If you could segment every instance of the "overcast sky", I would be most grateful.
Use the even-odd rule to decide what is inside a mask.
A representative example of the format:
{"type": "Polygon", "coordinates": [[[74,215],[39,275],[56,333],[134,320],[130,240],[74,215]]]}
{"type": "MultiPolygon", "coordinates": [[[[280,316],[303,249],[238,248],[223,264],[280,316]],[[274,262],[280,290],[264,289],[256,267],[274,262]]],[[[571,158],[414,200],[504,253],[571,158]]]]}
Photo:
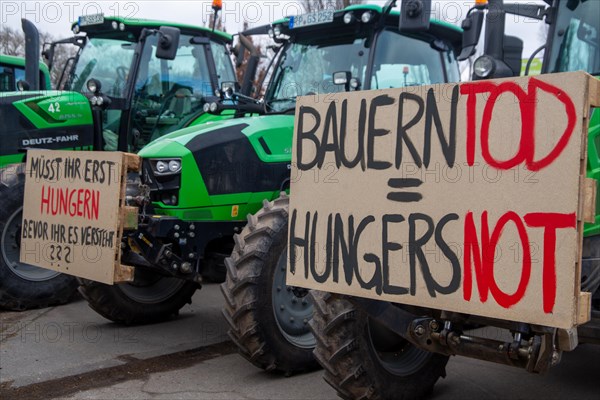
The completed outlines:
{"type": "MultiPolygon", "coordinates": [[[[212,16],[211,1],[172,0],[132,1],[103,0],[99,1],[78,1],[74,0],[58,1],[46,1],[0,0],[0,24],[20,29],[20,18],[27,18],[36,23],[41,31],[48,32],[57,37],[66,37],[70,35],[70,23],[74,21],[81,15],[101,13],[120,16],[167,20],[198,25],[207,25],[212,16]]],[[[233,33],[241,30],[244,21],[248,21],[251,26],[262,25],[287,15],[295,15],[303,11],[298,1],[254,0],[224,0],[221,17],[228,32],[233,33]]],[[[507,33],[518,36],[525,40],[524,57],[528,57],[531,52],[541,44],[542,37],[541,32],[543,23],[516,16],[507,16],[507,33]]],[[[437,18],[459,25],[469,8],[474,4],[474,0],[456,0],[454,1],[434,1],[434,12],[437,18]]],[[[367,3],[385,4],[384,0],[372,0],[367,3]]],[[[522,2],[543,4],[542,0],[534,1],[526,1],[522,2]]]]}

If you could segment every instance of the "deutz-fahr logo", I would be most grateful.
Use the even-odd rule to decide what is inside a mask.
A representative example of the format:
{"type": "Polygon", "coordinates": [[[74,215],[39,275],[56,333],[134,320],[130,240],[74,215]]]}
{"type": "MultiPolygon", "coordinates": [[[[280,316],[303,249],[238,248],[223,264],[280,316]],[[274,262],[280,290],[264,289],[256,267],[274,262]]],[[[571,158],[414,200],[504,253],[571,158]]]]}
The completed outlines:
{"type": "Polygon", "coordinates": [[[79,141],[79,135],[69,135],[67,136],[60,136],[52,137],[38,138],[24,139],[20,142],[22,146],[45,145],[45,144],[62,143],[75,142],[79,141]]]}

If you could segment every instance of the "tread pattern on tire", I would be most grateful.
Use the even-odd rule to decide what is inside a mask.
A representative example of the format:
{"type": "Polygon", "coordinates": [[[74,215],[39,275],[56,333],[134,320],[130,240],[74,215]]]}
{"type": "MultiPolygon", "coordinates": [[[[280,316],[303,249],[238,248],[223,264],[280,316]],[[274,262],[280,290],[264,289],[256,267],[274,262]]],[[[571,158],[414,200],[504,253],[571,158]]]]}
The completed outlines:
{"type": "MultiPolygon", "coordinates": [[[[77,292],[77,283],[76,278],[65,274],[61,274],[49,280],[40,282],[28,281],[14,274],[5,263],[2,255],[0,253],[0,308],[15,311],[23,311],[29,309],[49,307],[67,303],[73,299],[77,292]]],[[[24,163],[0,170],[1,177],[0,182],[0,238],[10,216],[23,205],[24,184],[25,182],[24,163]]]]}
{"type": "Polygon", "coordinates": [[[312,350],[296,348],[281,335],[272,310],[271,289],[272,281],[269,267],[280,254],[273,254],[273,248],[279,248],[283,245],[287,245],[287,234],[289,198],[283,191],[279,198],[271,202],[264,200],[262,209],[254,215],[248,215],[248,223],[241,233],[234,237],[235,246],[230,258],[226,259],[227,279],[220,287],[226,301],[223,314],[230,328],[228,334],[239,350],[240,354],[254,365],[267,371],[278,371],[289,375],[318,368],[318,364],[312,355],[312,350]]]}
{"type": "Polygon", "coordinates": [[[438,379],[445,376],[445,366],[449,357],[433,354],[429,362],[417,372],[408,377],[396,377],[392,373],[384,371],[371,350],[365,329],[367,317],[365,313],[359,310],[348,300],[342,296],[316,291],[311,291],[315,308],[314,316],[310,323],[311,330],[317,339],[314,355],[325,371],[324,380],[337,391],[339,396],[346,400],[385,400],[389,399],[402,400],[411,400],[420,399],[429,394],[438,379]]]}

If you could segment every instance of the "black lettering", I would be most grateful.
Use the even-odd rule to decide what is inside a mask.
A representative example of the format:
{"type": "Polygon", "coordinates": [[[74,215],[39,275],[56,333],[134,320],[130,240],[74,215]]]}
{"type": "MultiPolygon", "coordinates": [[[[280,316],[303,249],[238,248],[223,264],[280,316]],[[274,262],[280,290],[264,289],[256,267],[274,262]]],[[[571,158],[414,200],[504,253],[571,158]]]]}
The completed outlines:
{"type": "Polygon", "coordinates": [[[375,158],[375,138],[379,136],[384,136],[390,133],[390,131],[385,129],[379,129],[375,128],[376,118],[376,113],[378,108],[388,106],[395,103],[392,97],[385,95],[380,95],[373,99],[370,105],[369,114],[368,142],[367,145],[367,166],[369,169],[380,170],[384,170],[389,168],[393,165],[390,162],[377,160],[375,158]]]}
{"type": "Polygon", "coordinates": [[[435,290],[441,294],[450,294],[455,292],[459,289],[461,280],[461,269],[458,257],[447,244],[443,237],[443,230],[446,224],[452,221],[458,220],[459,216],[456,214],[449,214],[441,219],[436,227],[435,236],[436,245],[440,248],[442,252],[452,265],[452,278],[448,286],[442,286],[435,282],[435,290]]]}
{"type": "Polygon", "coordinates": [[[383,292],[387,294],[403,295],[408,293],[408,288],[392,285],[390,283],[389,277],[390,277],[389,254],[392,251],[397,251],[402,249],[402,245],[398,243],[389,241],[388,224],[395,223],[400,223],[406,220],[402,215],[384,215],[382,219],[383,230],[382,235],[382,264],[383,286],[383,292]]]}
{"type": "Polygon", "coordinates": [[[298,161],[298,169],[304,171],[309,170],[315,166],[320,158],[321,148],[321,144],[315,134],[320,125],[321,119],[319,113],[313,107],[303,106],[299,110],[297,122],[297,135],[296,152],[297,150],[296,158],[298,161]],[[305,140],[312,141],[316,147],[315,158],[309,162],[304,162],[302,155],[303,155],[303,145],[305,140]],[[307,131],[304,131],[304,122],[305,114],[310,114],[315,118],[316,122],[313,128],[307,131]]]}
{"type": "Polygon", "coordinates": [[[359,114],[358,133],[357,143],[358,143],[356,156],[351,160],[346,157],[346,146],[347,124],[347,100],[342,101],[342,113],[339,142],[340,148],[340,157],[342,165],[350,169],[351,169],[357,166],[360,161],[363,172],[366,169],[364,155],[364,142],[367,108],[367,103],[365,99],[361,100],[361,105],[359,114]]]}
{"type": "Polygon", "coordinates": [[[409,231],[410,275],[411,273],[410,282],[410,293],[413,297],[416,293],[416,264],[418,259],[423,277],[425,281],[428,291],[431,297],[436,297],[436,293],[432,288],[433,277],[431,275],[427,261],[424,253],[421,247],[425,246],[434,234],[434,226],[433,219],[425,214],[416,213],[409,216],[409,231]],[[418,221],[424,221],[427,225],[427,231],[419,238],[417,238],[417,225],[418,221]]]}
{"type": "Polygon", "coordinates": [[[395,165],[396,169],[399,169],[402,163],[403,155],[403,148],[405,143],[417,167],[422,168],[422,160],[412,141],[408,136],[408,130],[417,124],[421,119],[424,113],[424,102],[422,98],[414,94],[405,92],[400,95],[399,102],[398,124],[396,150],[395,165]],[[405,101],[412,101],[416,103],[418,107],[418,111],[409,122],[403,125],[404,113],[404,107],[405,101]]]}
{"type": "Polygon", "coordinates": [[[427,169],[429,165],[431,157],[431,143],[432,125],[435,124],[435,128],[440,142],[442,151],[448,165],[451,169],[454,165],[456,154],[456,118],[459,90],[458,84],[453,90],[451,110],[449,133],[449,137],[447,141],[443,129],[440,116],[435,97],[434,89],[429,89],[427,95],[427,103],[425,121],[425,128],[423,164],[427,169]]]}
{"type": "Polygon", "coordinates": [[[339,149],[338,135],[336,102],[331,102],[325,117],[324,128],[320,151],[319,152],[321,155],[319,159],[318,166],[319,170],[323,166],[327,152],[333,152],[335,155],[337,169],[342,165],[338,155],[339,149]],[[332,143],[329,143],[329,138],[331,132],[332,143]]]}

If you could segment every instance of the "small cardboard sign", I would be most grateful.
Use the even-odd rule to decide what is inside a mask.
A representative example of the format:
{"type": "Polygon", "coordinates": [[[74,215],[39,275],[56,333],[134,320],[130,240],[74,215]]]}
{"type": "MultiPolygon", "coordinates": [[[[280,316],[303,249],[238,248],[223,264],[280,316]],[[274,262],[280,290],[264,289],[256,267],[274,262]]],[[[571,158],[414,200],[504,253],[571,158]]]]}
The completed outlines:
{"type": "Polygon", "coordinates": [[[115,280],[115,268],[119,267],[121,236],[119,225],[121,202],[124,186],[124,173],[127,167],[125,153],[113,152],[89,152],[30,150],[27,154],[25,193],[21,234],[20,262],[112,285],[115,280]]]}
{"type": "Polygon", "coordinates": [[[294,134],[289,233],[288,285],[425,307],[568,329],[589,319],[589,311],[578,309],[580,281],[581,240],[585,215],[593,215],[595,183],[585,179],[588,116],[591,105],[600,105],[598,81],[582,72],[520,78],[306,97],[298,99],[294,134]]]}

